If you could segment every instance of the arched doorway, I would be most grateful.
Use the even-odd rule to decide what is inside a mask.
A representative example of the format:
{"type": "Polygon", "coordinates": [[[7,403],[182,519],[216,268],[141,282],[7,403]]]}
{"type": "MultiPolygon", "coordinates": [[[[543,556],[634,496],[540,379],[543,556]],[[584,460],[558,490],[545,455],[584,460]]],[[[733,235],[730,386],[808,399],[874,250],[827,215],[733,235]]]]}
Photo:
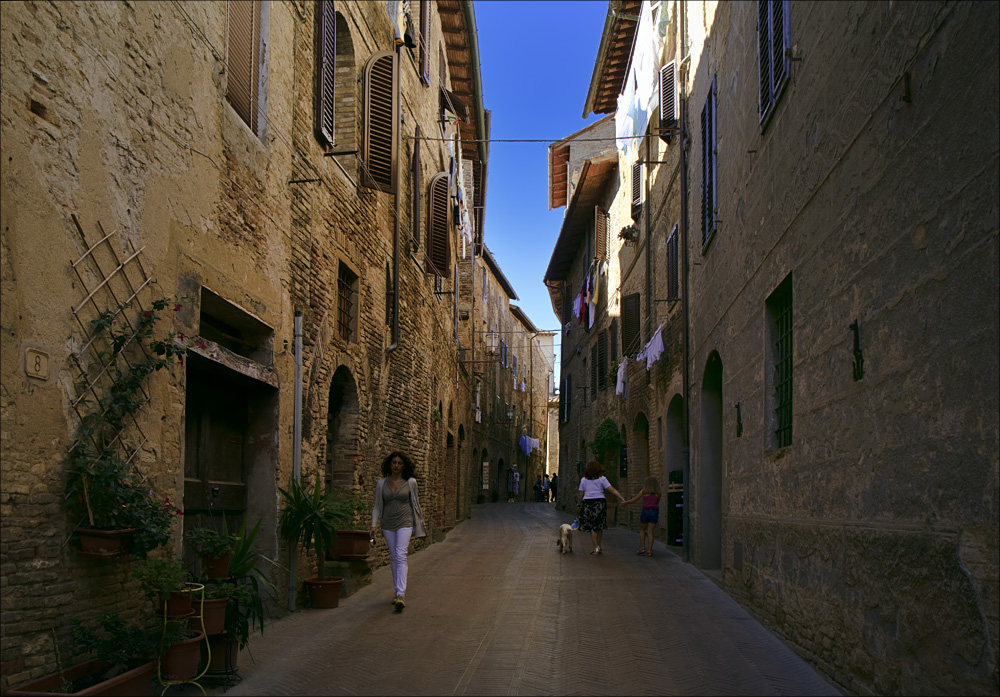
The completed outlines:
{"type": "Polygon", "coordinates": [[[356,480],[356,473],[360,459],[360,454],[357,440],[358,404],[357,386],[347,366],[339,366],[331,379],[328,402],[325,463],[325,475],[327,490],[346,488],[353,489],[356,485],[364,489],[375,482],[364,482],[356,480]]]}
{"type": "Polygon", "coordinates": [[[698,480],[700,490],[698,515],[701,569],[721,569],[723,477],[723,423],[722,403],[723,367],[721,359],[717,352],[713,351],[706,362],[702,383],[699,472],[698,480]]]}
{"type": "Polygon", "coordinates": [[[684,402],[681,394],[676,394],[670,401],[666,416],[665,465],[667,474],[666,511],[667,540],[670,545],[683,546],[683,516],[685,503],[682,492],[670,491],[671,485],[683,485],[684,454],[685,442],[684,419],[684,402]]]}

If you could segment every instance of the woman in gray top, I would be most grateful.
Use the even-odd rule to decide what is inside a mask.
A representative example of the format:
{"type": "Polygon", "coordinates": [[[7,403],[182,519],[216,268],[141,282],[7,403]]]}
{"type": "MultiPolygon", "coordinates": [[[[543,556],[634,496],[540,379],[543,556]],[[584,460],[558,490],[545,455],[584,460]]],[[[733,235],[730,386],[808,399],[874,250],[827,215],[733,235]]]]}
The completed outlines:
{"type": "Polygon", "coordinates": [[[418,500],[416,480],[412,463],[402,451],[394,451],[387,456],[382,465],[383,478],[377,481],[372,517],[370,536],[374,538],[380,518],[382,531],[388,545],[395,592],[393,603],[397,610],[402,610],[405,605],[405,596],[407,577],[407,551],[411,537],[425,538],[424,522],[418,500]]]}

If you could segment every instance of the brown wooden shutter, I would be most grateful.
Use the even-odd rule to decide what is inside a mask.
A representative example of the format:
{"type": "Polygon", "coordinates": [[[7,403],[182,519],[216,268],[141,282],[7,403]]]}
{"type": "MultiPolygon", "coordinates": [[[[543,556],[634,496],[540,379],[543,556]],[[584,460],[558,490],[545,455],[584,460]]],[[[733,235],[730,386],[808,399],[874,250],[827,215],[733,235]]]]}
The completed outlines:
{"type": "Polygon", "coordinates": [[[260,5],[259,0],[230,0],[227,5],[228,12],[227,59],[227,99],[234,109],[253,132],[257,134],[258,68],[259,59],[260,5]]]}
{"type": "Polygon", "coordinates": [[[396,189],[396,146],[398,122],[398,73],[396,55],[393,51],[384,51],[374,54],[366,65],[364,73],[365,88],[364,103],[364,133],[362,154],[363,164],[361,181],[363,185],[393,194],[396,189]]]}
{"type": "Polygon", "coordinates": [[[641,216],[642,202],[642,193],[641,162],[637,161],[633,163],[631,173],[631,217],[636,221],[641,216]]]}
{"type": "Polygon", "coordinates": [[[430,81],[429,76],[430,32],[430,0],[420,0],[420,35],[419,39],[420,51],[419,59],[420,63],[420,71],[421,77],[425,85],[429,85],[430,81]]]}
{"type": "Polygon", "coordinates": [[[622,356],[632,356],[640,350],[640,299],[639,294],[633,294],[622,298],[622,356]]]}
{"type": "Polygon", "coordinates": [[[618,333],[618,319],[614,318],[611,322],[610,329],[610,358],[611,362],[615,362],[618,357],[617,347],[618,333]]]}
{"type": "MultiPolygon", "coordinates": [[[[675,61],[670,61],[661,68],[659,84],[660,90],[660,129],[666,129],[673,128],[677,126],[678,102],[678,95],[675,83],[675,61]]],[[[661,130],[660,137],[665,140],[670,141],[670,133],[661,130]]]]}
{"type": "Polygon", "coordinates": [[[598,333],[597,350],[597,359],[598,381],[599,390],[606,390],[608,382],[607,341],[607,331],[603,330],[598,333]]]}
{"type": "Polygon", "coordinates": [[[598,261],[606,261],[608,256],[608,245],[610,218],[608,214],[602,210],[600,206],[595,206],[595,256],[598,261]]]}
{"type": "Polygon", "coordinates": [[[336,17],[333,0],[321,0],[316,4],[315,49],[316,70],[315,81],[315,132],[317,139],[326,144],[334,144],[335,87],[336,67],[336,17]]]}
{"type": "Polygon", "coordinates": [[[449,262],[450,252],[450,217],[449,213],[450,181],[448,172],[440,172],[432,178],[429,187],[429,209],[426,259],[427,263],[427,272],[446,277],[450,276],[450,266],[449,262]]]}
{"type": "Polygon", "coordinates": [[[591,394],[591,401],[595,401],[597,396],[598,378],[598,349],[597,342],[595,342],[591,349],[591,354],[590,358],[591,376],[590,388],[591,394]]]}
{"type": "Polygon", "coordinates": [[[422,203],[421,165],[420,160],[421,130],[418,124],[415,128],[414,138],[412,183],[413,189],[413,206],[412,235],[415,246],[419,246],[420,238],[421,209],[422,203]]]}

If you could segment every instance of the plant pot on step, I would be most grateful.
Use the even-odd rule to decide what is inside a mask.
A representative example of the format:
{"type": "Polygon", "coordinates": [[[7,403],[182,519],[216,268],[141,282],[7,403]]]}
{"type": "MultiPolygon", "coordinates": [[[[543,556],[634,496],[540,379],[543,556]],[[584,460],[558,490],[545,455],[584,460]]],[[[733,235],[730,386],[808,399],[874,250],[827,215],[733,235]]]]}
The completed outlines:
{"type": "Polygon", "coordinates": [[[344,580],[342,577],[330,580],[321,581],[314,577],[306,579],[305,583],[309,590],[312,606],[317,609],[328,609],[338,607],[342,584],[344,580]]]}
{"type": "Polygon", "coordinates": [[[166,600],[158,598],[158,613],[161,617],[164,616],[168,619],[178,619],[190,616],[193,612],[192,601],[192,593],[190,589],[172,592],[166,600]]]}
{"type": "Polygon", "coordinates": [[[211,636],[224,632],[227,607],[229,597],[214,599],[207,599],[203,601],[199,598],[195,598],[192,604],[195,613],[189,621],[192,630],[201,631],[203,625],[205,634],[211,636]]]}
{"type": "Polygon", "coordinates": [[[328,551],[327,558],[331,559],[352,560],[368,558],[370,548],[369,530],[337,530],[335,538],[328,551]]]}
{"type": "Polygon", "coordinates": [[[80,556],[103,559],[124,555],[129,548],[135,528],[131,528],[115,530],[107,530],[87,528],[77,528],[80,544],[80,556]]]}
{"type": "Polygon", "coordinates": [[[239,649],[236,637],[224,634],[209,636],[206,647],[210,654],[206,675],[215,675],[231,673],[237,670],[238,664],[239,649]]]}
{"type": "Polygon", "coordinates": [[[160,674],[162,680],[171,681],[182,681],[191,679],[198,674],[200,659],[200,643],[205,635],[199,631],[189,631],[190,638],[171,646],[161,659],[160,674]]]}
{"type": "Polygon", "coordinates": [[[152,681],[156,668],[156,661],[151,661],[106,680],[101,680],[91,686],[72,692],[61,692],[63,681],[73,682],[84,679],[88,676],[97,675],[106,671],[108,666],[96,659],[72,666],[60,673],[53,673],[9,689],[6,694],[12,697],[36,697],[50,695],[85,695],[89,696],[102,695],[126,697],[136,695],[152,696],[152,681]]]}

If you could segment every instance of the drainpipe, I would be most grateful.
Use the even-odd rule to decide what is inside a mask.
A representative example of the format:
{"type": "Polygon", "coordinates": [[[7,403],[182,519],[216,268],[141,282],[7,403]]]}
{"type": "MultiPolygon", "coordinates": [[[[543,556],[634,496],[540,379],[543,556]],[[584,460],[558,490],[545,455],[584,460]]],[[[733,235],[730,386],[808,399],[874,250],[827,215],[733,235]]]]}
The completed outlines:
{"type": "Polygon", "coordinates": [[[645,288],[646,310],[646,341],[651,341],[652,311],[652,287],[651,254],[652,250],[651,239],[651,202],[650,197],[651,181],[651,169],[650,142],[652,137],[648,130],[645,139],[645,159],[646,163],[645,190],[645,204],[643,213],[645,218],[645,288]]]}
{"type": "MultiPolygon", "coordinates": [[[[294,316],[294,330],[293,347],[295,359],[294,405],[293,428],[293,477],[297,482],[300,478],[301,462],[301,429],[302,407],[302,312],[297,310],[294,316]]],[[[288,607],[290,612],[295,610],[295,596],[297,584],[297,551],[294,547],[290,549],[288,607]]]]}
{"type": "MultiPolygon", "coordinates": [[[[686,126],[686,115],[687,105],[686,96],[682,87],[679,102],[679,117],[681,154],[681,194],[682,195],[680,237],[679,241],[682,251],[683,283],[682,290],[683,328],[683,383],[682,387],[683,411],[683,499],[682,536],[683,562],[690,562],[690,435],[689,412],[690,393],[689,388],[689,347],[690,337],[688,235],[689,230],[688,209],[688,136],[686,126]]],[[[679,15],[681,52],[685,54],[685,4],[680,2],[679,15]]]]}

